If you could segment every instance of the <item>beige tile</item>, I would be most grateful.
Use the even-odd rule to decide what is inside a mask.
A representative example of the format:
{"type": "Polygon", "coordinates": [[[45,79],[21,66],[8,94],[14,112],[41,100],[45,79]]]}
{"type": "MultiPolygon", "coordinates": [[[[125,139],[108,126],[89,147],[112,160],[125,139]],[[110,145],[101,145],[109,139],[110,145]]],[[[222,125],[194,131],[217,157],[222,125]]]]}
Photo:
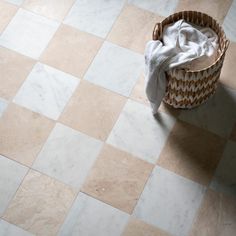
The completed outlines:
{"type": "Polygon", "coordinates": [[[35,234],[45,236],[50,235],[55,235],[58,230],[60,226],[63,222],[70,207],[75,197],[76,193],[73,189],[47,176],[43,175],[38,172],[31,170],[25,178],[22,184],[10,204],[3,217],[7,221],[16,225],[30,232],[35,234]]]}
{"type": "Polygon", "coordinates": [[[131,92],[130,98],[131,98],[137,101],[149,106],[149,102],[146,95],[145,90],[146,85],[145,84],[145,79],[143,74],[141,74],[140,77],[132,91],[132,94],[131,92]]]}
{"type": "Polygon", "coordinates": [[[56,68],[73,75],[82,78],[88,67],[102,44],[102,40],[99,38],[78,30],[69,26],[61,25],[41,57],[41,61],[56,68]]]}
{"type": "Polygon", "coordinates": [[[25,165],[30,166],[36,157],[42,146],[46,140],[54,124],[52,121],[40,115],[18,106],[14,104],[10,104],[6,111],[4,113],[0,120],[0,154],[4,155],[25,165]]]}
{"type": "Polygon", "coordinates": [[[230,7],[233,0],[223,0],[225,1],[219,0],[207,0],[209,1],[203,0],[197,0],[199,1],[193,0],[180,0],[175,12],[186,10],[191,10],[198,11],[206,13],[211,16],[219,22],[222,23],[230,7]]]}
{"type": "Polygon", "coordinates": [[[236,71],[235,63],[236,59],[236,43],[231,42],[227,51],[220,78],[221,82],[227,86],[232,87],[230,88],[236,89],[236,81],[235,77],[236,71]]]}
{"type": "Polygon", "coordinates": [[[2,1],[0,1],[0,34],[3,31],[10,21],[15,14],[18,8],[15,6],[9,3],[2,1]]]}
{"type": "Polygon", "coordinates": [[[78,88],[75,92],[65,110],[60,120],[65,124],[71,127],[87,134],[101,140],[106,140],[120,113],[125,103],[126,99],[125,97],[119,95],[83,80],[82,80],[78,88]]]}
{"type": "Polygon", "coordinates": [[[49,18],[61,21],[63,20],[65,16],[68,12],[75,0],[25,0],[23,4],[23,7],[26,9],[49,18]]]}
{"type": "MultiPolygon", "coordinates": [[[[142,103],[148,106],[150,106],[150,104],[146,95],[145,88],[146,87],[145,83],[145,79],[143,74],[141,74],[139,79],[132,91],[131,95],[130,96],[132,99],[142,103]]],[[[170,115],[177,118],[180,113],[180,109],[176,109],[163,102],[162,102],[159,108],[159,111],[163,112],[170,115]]]]}
{"type": "Polygon", "coordinates": [[[137,201],[152,170],[153,165],[134,157],[129,154],[114,148],[113,146],[106,145],[101,152],[85,183],[83,187],[82,186],[82,191],[100,200],[126,212],[131,213],[137,201]]]}
{"type": "Polygon", "coordinates": [[[170,236],[170,235],[162,230],[157,228],[142,221],[134,218],[131,218],[122,235],[123,236],[170,236]]]}
{"type": "Polygon", "coordinates": [[[34,60],[19,54],[3,47],[0,47],[0,72],[1,70],[0,82],[1,86],[0,87],[0,97],[11,100],[15,95],[17,91],[31,70],[35,62],[34,60]]]}
{"type": "Polygon", "coordinates": [[[159,165],[172,171],[178,174],[204,185],[208,184],[212,177],[223,152],[225,140],[214,134],[202,129],[188,124],[184,122],[178,121],[171,132],[164,148],[163,149],[158,162],[159,165]]]}
{"type": "Polygon", "coordinates": [[[234,141],[236,142],[236,122],[232,131],[231,136],[230,138],[234,141]]]}
{"type": "Polygon", "coordinates": [[[108,36],[108,40],[114,43],[119,45],[133,50],[142,53],[144,52],[146,42],[152,39],[152,33],[154,26],[157,22],[160,22],[163,18],[152,13],[141,9],[131,5],[127,5],[123,10],[117,20],[108,36]]]}
{"type": "Polygon", "coordinates": [[[222,193],[218,193],[211,190],[209,190],[206,195],[204,199],[201,207],[196,218],[189,236],[230,236],[235,235],[236,229],[236,199],[228,196],[223,195],[222,193]]]}

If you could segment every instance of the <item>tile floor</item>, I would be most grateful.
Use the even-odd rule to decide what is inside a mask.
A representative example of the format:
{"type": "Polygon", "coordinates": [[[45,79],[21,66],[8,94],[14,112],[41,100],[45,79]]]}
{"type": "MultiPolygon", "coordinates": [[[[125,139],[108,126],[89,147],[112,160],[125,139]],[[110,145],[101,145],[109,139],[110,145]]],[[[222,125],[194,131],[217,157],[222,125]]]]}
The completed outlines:
{"type": "Polygon", "coordinates": [[[181,0],[47,0],[0,0],[0,236],[52,236],[56,235],[81,236],[234,236],[236,231],[236,72],[235,66],[236,44],[236,0],[211,0],[207,1],[181,0]],[[153,117],[144,92],[143,55],[145,44],[151,37],[153,25],[173,12],[187,9],[205,11],[214,17],[222,24],[231,43],[224,64],[217,93],[203,105],[193,110],[176,110],[164,104],[161,105],[158,116],[153,117]]]}

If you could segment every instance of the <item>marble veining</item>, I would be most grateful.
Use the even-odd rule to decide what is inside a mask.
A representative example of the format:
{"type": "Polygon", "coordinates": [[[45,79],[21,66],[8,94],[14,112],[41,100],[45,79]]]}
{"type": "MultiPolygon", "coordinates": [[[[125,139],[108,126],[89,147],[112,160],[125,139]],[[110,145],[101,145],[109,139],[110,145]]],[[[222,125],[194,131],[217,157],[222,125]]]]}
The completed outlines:
{"type": "Polygon", "coordinates": [[[71,96],[77,86],[79,82],[79,79],[41,63],[37,63],[20,89],[16,95],[13,101],[17,104],[21,105],[33,111],[37,112],[55,120],[58,118],[71,96]]]}
{"type": "Polygon", "coordinates": [[[7,107],[8,103],[5,99],[0,98],[0,118],[7,107]]]}
{"type": "Polygon", "coordinates": [[[95,236],[93,235],[102,236],[120,236],[124,229],[124,228],[128,221],[129,215],[121,211],[106,204],[88,196],[88,195],[81,193],[80,192],[73,205],[71,210],[64,223],[58,235],[61,236],[95,236]]]}
{"type": "Polygon", "coordinates": [[[189,123],[205,129],[225,138],[229,137],[229,136],[236,121],[236,91],[232,89],[223,86],[219,83],[216,93],[205,103],[198,107],[194,109],[188,110],[182,110],[179,117],[180,119],[189,123]]]}
{"type": "Polygon", "coordinates": [[[215,172],[215,174],[210,186],[214,190],[223,192],[227,194],[231,194],[236,197],[236,146],[236,142],[230,141],[228,141],[222,158],[215,172]]]}
{"type": "Polygon", "coordinates": [[[105,38],[111,28],[113,24],[120,12],[126,0],[108,0],[110,1],[104,0],[77,0],[74,4],[68,15],[64,21],[64,23],[72,26],[78,28],[78,29],[95,35],[100,37],[105,38]]]}
{"type": "Polygon", "coordinates": [[[235,11],[236,13],[236,0],[234,0],[225,18],[223,23],[223,27],[227,37],[228,37],[231,41],[236,42],[236,29],[235,25],[236,17],[235,11]]]}
{"type": "Polygon", "coordinates": [[[193,221],[195,215],[199,207],[205,192],[205,187],[175,174],[174,173],[157,166],[156,166],[153,171],[151,176],[147,183],[134,211],[134,216],[150,224],[160,228],[170,233],[175,236],[187,236],[193,221]]]}
{"type": "Polygon", "coordinates": [[[142,55],[116,45],[109,42],[105,42],[92,63],[90,67],[85,75],[84,79],[115,92],[125,96],[128,96],[131,92],[138,79],[143,68],[144,59],[142,55]]]}
{"type": "Polygon", "coordinates": [[[3,220],[0,220],[0,235],[3,236],[32,236],[34,235],[18,227],[3,220]]]}
{"type": "Polygon", "coordinates": [[[8,48],[18,52],[24,55],[37,59],[45,48],[53,36],[59,26],[59,22],[53,21],[20,8],[10,22],[7,27],[3,32],[0,37],[0,45],[8,48]]]}
{"type": "Polygon", "coordinates": [[[52,132],[42,150],[38,156],[32,168],[34,168],[67,184],[68,184],[77,189],[79,189],[84,181],[86,177],[88,172],[92,166],[102,146],[102,142],[88,136],[63,125],[59,123],[57,124],[52,132]]]}
{"type": "Polygon", "coordinates": [[[128,3],[133,4],[141,8],[145,9],[163,16],[167,16],[173,13],[179,2],[179,0],[164,0],[166,1],[158,0],[144,0],[146,1],[140,0],[128,0],[128,3]]]}
{"type": "MultiPolygon", "coordinates": [[[[0,206],[0,217],[2,215],[9,203],[15,193],[21,182],[28,170],[26,167],[8,159],[3,156],[0,155],[0,206]]],[[[1,232],[1,228],[0,231],[1,232]]]]}
{"type": "Polygon", "coordinates": [[[130,153],[142,159],[155,164],[165,143],[170,131],[174,125],[176,119],[166,114],[162,113],[158,113],[159,121],[153,117],[152,112],[150,108],[144,105],[131,100],[128,100],[109,137],[107,141],[110,144],[130,153]]]}

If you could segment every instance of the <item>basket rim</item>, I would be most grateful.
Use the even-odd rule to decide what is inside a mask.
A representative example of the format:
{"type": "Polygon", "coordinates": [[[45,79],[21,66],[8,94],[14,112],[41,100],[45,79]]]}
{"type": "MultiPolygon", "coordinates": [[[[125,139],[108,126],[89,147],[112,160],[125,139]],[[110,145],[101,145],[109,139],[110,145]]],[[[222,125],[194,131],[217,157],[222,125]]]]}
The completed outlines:
{"type": "Polygon", "coordinates": [[[218,22],[218,21],[214,19],[214,18],[207,14],[202,12],[189,10],[184,10],[186,11],[180,11],[172,14],[167,17],[161,21],[155,24],[153,31],[152,39],[154,40],[158,40],[156,39],[154,39],[156,35],[155,34],[157,28],[161,25],[165,26],[164,22],[168,20],[175,16],[182,15],[184,15],[184,13],[198,14],[202,14],[204,17],[208,17],[214,22],[221,32],[222,34],[223,39],[225,43],[223,49],[222,47],[221,52],[215,61],[210,65],[199,70],[189,70],[174,68],[171,70],[181,71],[185,74],[200,73],[202,73],[207,70],[211,68],[217,64],[219,62],[226,52],[228,48],[230,42],[227,38],[225,33],[222,27],[218,22]]]}

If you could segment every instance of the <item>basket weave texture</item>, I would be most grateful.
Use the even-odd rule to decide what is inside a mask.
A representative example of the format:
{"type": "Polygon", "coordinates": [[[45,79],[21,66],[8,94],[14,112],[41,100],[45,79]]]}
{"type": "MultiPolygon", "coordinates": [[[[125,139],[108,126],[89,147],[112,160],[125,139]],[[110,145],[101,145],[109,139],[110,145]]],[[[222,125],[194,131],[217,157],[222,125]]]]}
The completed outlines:
{"type": "Polygon", "coordinates": [[[218,51],[218,56],[215,62],[211,65],[207,67],[200,70],[193,71],[181,69],[172,69],[166,72],[167,85],[166,89],[166,93],[163,101],[168,104],[176,108],[192,108],[198,106],[206,101],[210,97],[215,93],[217,87],[217,83],[220,76],[221,70],[224,60],[225,54],[229,44],[229,40],[227,40],[224,32],[222,28],[213,18],[208,15],[204,13],[193,11],[182,11],[169,16],[161,22],[156,24],[153,31],[153,40],[161,40],[164,26],[171,24],[183,18],[187,22],[204,27],[209,27],[217,33],[218,37],[219,48],[218,51]]]}

